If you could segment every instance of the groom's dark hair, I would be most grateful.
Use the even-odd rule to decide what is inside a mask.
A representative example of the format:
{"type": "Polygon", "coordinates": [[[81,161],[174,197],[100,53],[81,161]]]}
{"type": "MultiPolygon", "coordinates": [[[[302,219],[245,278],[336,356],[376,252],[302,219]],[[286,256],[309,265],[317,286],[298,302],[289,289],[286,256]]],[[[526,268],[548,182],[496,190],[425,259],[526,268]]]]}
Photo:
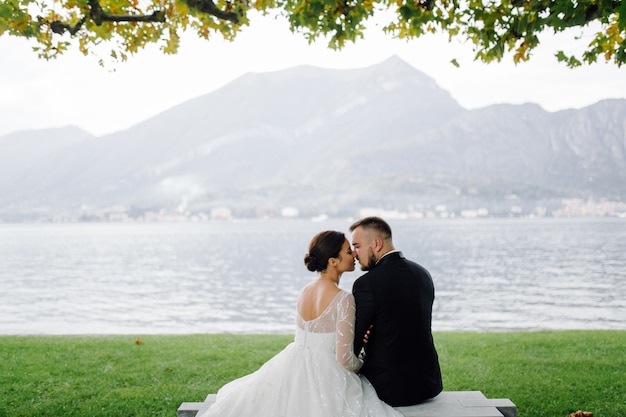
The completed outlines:
{"type": "Polygon", "coordinates": [[[361,227],[365,229],[373,229],[383,236],[383,238],[388,239],[392,239],[392,232],[390,227],[388,223],[379,217],[374,216],[370,216],[359,220],[352,224],[349,229],[352,233],[356,228],[361,227]]]}

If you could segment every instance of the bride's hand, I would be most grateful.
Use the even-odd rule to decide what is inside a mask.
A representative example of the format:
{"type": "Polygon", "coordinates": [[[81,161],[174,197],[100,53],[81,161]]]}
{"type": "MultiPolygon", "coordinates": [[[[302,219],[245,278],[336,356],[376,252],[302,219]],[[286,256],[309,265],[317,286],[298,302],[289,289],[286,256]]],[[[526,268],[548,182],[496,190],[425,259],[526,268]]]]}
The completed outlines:
{"type": "Polygon", "coordinates": [[[370,334],[371,334],[371,330],[373,327],[373,323],[367,330],[364,335],[363,338],[363,343],[366,345],[368,343],[370,334]]]}

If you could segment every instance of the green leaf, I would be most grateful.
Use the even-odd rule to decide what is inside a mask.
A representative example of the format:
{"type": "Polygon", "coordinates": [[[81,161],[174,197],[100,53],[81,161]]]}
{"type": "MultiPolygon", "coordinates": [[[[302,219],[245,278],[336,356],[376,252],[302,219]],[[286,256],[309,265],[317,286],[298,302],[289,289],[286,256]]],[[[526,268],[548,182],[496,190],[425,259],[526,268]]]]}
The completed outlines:
{"type": "Polygon", "coordinates": [[[622,0],[619,7],[617,12],[618,16],[618,26],[621,31],[625,31],[626,29],[626,1],[622,0]]]}

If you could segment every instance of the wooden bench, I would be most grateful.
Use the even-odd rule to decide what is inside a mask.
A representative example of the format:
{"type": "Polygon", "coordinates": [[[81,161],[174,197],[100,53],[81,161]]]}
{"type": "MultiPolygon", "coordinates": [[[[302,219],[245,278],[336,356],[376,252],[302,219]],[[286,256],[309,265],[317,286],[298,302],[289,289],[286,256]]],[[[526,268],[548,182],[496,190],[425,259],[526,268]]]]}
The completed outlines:
{"type": "MultiPolygon", "coordinates": [[[[396,407],[396,409],[406,417],[516,417],[516,406],[508,399],[488,399],[479,391],[444,391],[436,397],[421,404],[405,407],[396,407]]],[[[204,402],[186,402],[182,403],[177,412],[177,417],[194,417],[199,413],[206,411],[215,401],[216,394],[209,394],[204,402]]]]}

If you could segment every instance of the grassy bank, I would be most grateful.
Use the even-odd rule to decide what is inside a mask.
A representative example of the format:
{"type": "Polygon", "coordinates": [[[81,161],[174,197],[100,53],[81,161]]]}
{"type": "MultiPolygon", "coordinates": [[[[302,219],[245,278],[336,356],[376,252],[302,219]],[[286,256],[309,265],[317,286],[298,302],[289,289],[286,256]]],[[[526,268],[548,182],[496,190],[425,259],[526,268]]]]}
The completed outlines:
{"type": "MultiPolygon", "coordinates": [[[[182,336],[139,336],[144,344],[137,344],[134,336],[0,337],[0,416],[12,417],[59,416],[108,416],[174,416],[180,403],[186,401],[202,401],[207,393],[213,393],[226,382],[253,371],[292,340],[292,336],[276,335],[186,335],[182,336]]],[[[439,352],[446,390],[480,390],[489,398],[509,398],[517,405],[519,417],[567,417],[569,413],[580,409],[594,412],[595,417],[626,417],[626,331],[559,331],[554,332],[474,333],[438,332],[435,336],[439,352]]]]}

